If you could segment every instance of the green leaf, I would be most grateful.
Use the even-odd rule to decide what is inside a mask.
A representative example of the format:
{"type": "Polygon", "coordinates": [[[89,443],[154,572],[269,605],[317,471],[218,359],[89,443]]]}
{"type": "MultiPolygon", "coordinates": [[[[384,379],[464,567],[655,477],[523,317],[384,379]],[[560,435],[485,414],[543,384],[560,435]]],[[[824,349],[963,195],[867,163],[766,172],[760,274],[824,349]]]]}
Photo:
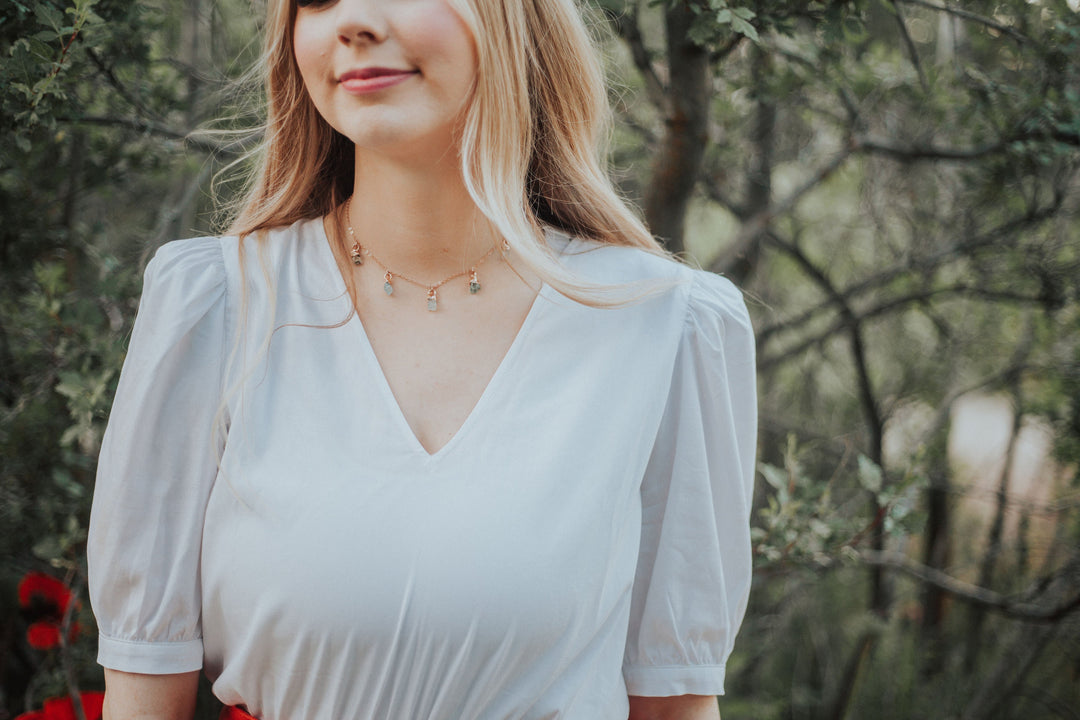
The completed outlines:
{"type": "Polygon", "coordinates": [[[66,291],[66,268],[59,262],[49,262],[45,263],[36,263],[33,268],[33,272],[35,280],[49,296],[55,295],[66,291]]]}
{"type": "Polygon", "coordinates": [[[11,88],[20,91],[24,96],[28,100],[32,99],[34,95],[32,89],[24,83],[12,83],[11,88]]]}
{"type": "Polygon", "coordinates": [[[697,20],[691,26],[687,34],[688,39],[696,45],[703,47],[707,45],[712,38],[712,34],[711,30],[706,23],[697,20]]]}
{"type": "Polygon", "coordinates": [[[880,6],[892,15],[895,16],[897,11],[895,6],[892,0],[879,0],[880,6]]]}
{"type": "Polygon", "coordinates": [[[82,485],[75,481],[70,472],[64,468],[54,468],[52,475],[53,482],[68,495],[75,499],[80,499],[86,495],[86,490],[82,485]]]}
{"type": "Polygon", "coordinates": [[[58,31],[63,21],[63,14],[53,6],[46,3],[38,3],[35,7],[35,16],[41,24],[49,26],[58,31]]]}
{"type": "Polygon", "coordinates": [[[787,471],[783,469],[766,463],[759,463],[758,469],[762,474],[767,483],[774,488],[778,490],[787,488],[789,480],[787,471]]]}
{"type": "Polygon", "coordinates": [[[82,395],[86,392],[86,381],[84,377],[77,372],[69,371],[64,371],[59,374],[59,381],[55,387],[56,392],[69,399],[73,399],[82,395]]]}
{"type": "Polygon", "coordinates": [[[34,555],[43,560],[49,561],[61,557],[63,553],[63,548],[58,538],[50,535],[43,538],[32,546],[32,551],[34,555]]]}
{"type": "Polygon", "coordinates": [[[733,17],[731,24],[733,30],[747,37],[756,43],[760,41],[757,31],[752,25],[745,20],[739,17],[733,17]]]}
{"type": "Polygon", "coordinates": [[[786,469],[764,463],[760,463],[759,468],[767,483],[777,491],[777,498],[781,506],[786,506],[790,500],[789,486],[790,480],[790,475],[786,469]]]}
{"type": "Polygon", "coordinates": [[[78,425],[73,425],[65,430],[62,434],[59,442],[62,447],[69,447],[78,442],[78,440],[84,429],[78,425]]]}
{"type": "Polygon", "coordinates": [[[841,22],[841,27],[844,39],[849,43],[858,43],[864,41],[867,36],[867,29],[861,18],[853,16],[845,16],[841,22]]]}
{"type": "Polygon", "coordinates": [[[882,488],[882,471],[880,467],[866,456],[860,454],[858,457],[858,478],[861,486],[867,490],[876,494],[880,492],[882,488]]]}
{"type": "Polygon", "coordinates": [[[26,46],[29,53],[39,60],[43,60],[49,62],[53,61],[54,51],[50,45],[36,38],[23,38],[26,42],[26,46]]]}

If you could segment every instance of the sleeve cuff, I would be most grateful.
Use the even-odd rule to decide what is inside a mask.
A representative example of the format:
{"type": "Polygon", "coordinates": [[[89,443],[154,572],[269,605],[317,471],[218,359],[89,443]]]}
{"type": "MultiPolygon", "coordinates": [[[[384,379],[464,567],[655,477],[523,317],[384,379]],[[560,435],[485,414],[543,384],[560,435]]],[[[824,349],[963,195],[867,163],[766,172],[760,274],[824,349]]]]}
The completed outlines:
{"type": "Polygon", "coordinates": [[[653,697],[667,697],[683,695],[724,695],[725,665],[699,665],[697,666],[625,667],[623,672],[628,694],[632,696],[653,697]]]}
{"type": "Polygon", "coordinates": [[[147,642],[122,640],[99,635],[97,663],[106,668],[126,672],[149,674],[173,674],[201,670],[203,663],[203,644],[201,639],[173,642],[147,642]]]}

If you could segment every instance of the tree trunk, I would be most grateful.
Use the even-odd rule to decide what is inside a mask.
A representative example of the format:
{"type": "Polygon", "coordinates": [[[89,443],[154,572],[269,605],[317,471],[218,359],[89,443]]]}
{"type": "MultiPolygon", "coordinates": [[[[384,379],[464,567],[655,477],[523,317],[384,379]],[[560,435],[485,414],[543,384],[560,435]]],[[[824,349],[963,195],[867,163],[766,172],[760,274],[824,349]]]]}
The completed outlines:
{"type": "Polygon", "coordinates": [[[658,236],[672,252],[682,252],[685,247],[684,237],[686,212],[702,167],[707,140],[707,125],[709,106],[709,58],[706,50],[690,41],[688,34],[694,15],[684,2],[677,2],[666,9],[664,14],[667,38],[666,45],[670,71],[669,91],[670,114],[666,119],[665,132],[655,159],[650,180],[644,199],[646,221],[654,235],[658,236]]]}
{"type": "MultiPolygon", "coordinates": [[[[203,91],[201,68],[208,62],[204,49],[206,24],[203,15],[202,0],[184,0],[181,15],[180,56],[186,70],[186,92],[184,112],[184,123],[187,131],[194,130],[199,123],[199,104],[203,91]]],[[[193,232],[196,220],[194,196],[187,191],[197,174],[197,170],[188,166],[179,173],[171,190],[167,211],[169,220],[163,241],[190,236],[193,232]]]]}
{"type": "Polygon", "coordinates": [[[63,194],[62,215],[62,223],[65,233],[63,240],[67,279],[70,287],[79,287],[80,270],[85,264],[82,250],[80,244],[75,242],[76,228],[80,192],[81,188],[87,138],[85,129],[78,128],[72,131],[69,143],[68,174],[63,194]]]}
{"type": "MultiPolygon", "coordinates": [[[[986,550],[983,556],[977,583],[981,587],[990,588],[994,587],[994,578],[997,560],[1002,551],[1005,517],[1013,462],[1024,415],[1018,380],[1014,379],[1012,391],[1013,409],[1012,427],[999,480],[995,513],[986,541],[986,550]]],[[[978,607],[972,609],[967,636],[969,640],[965,654],[965,668],[969,673],[973,671],[982,649],[982,628],[986,612],[978,607]]]]}
{"type": "MultiPolygon", "coordinates": [[[[950,562],[951,548],[949,540],[950,524],[949,487],[950,483],[946,444],[950,426],[946,423],[937,434],[932,446],[928,452],[929,476],[929,486],[926,493],[927,515],[922,556],[923,565],[945,572],[950,562]]],[[[928,583],[924,586],[922,597],[921,641],[924,648],[920,671],[924,678],[936,675],[942,667],[944,649],[941,636],[941,625],[944,618],[947,595],[939,586],[928,583]]]]}
{"type": "MultiPolygon", "coordinates": [[[[752,74],[756,100],[753,128],[751,138],[752,156],[747,177],[746,200],[742,220],[746,222],[768,211],[772,202],[772,185],[775,149],[777,110],[775,100],[767,94],[766,81],[773,71],[771,56],[756,44],[753,48],[752,74]]],[[[758,233],[732,260],[725,274],[740,286],[748,282],[756,268],[761,255],[761,233],[758,233]]]]}

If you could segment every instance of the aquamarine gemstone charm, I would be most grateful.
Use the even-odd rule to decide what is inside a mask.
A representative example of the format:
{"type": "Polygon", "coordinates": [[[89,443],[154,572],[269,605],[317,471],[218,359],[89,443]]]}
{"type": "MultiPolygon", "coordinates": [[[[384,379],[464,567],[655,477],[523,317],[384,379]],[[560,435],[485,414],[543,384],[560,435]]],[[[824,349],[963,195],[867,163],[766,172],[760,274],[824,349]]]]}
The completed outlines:
{"type": "Polygon", "coordinates": [[[435,288],[430,288],[428,293],[427,300],[427,308],[429,311],[434,312],[438,310],[437,296],[435,288]]]}
{"type": "Polygon", "coordinates": [[[384,283],[383,287],[384,291],[388,296],[393,294],[393,290],[392,281],[393,277],[391,272],[387,270],[384,276],[384,283]]]}

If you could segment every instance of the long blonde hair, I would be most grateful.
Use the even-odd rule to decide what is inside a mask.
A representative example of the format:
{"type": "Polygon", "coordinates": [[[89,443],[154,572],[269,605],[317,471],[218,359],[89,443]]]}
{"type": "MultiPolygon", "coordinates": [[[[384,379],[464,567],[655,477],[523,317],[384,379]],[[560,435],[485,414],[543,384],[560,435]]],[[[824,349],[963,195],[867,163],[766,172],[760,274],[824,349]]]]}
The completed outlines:
{"type": "MultiPolygon", "coordinates": [[[[474,93],[465,113],[461,141],[462,172],[468,192],[479,209],[528,269],[561,293],[593,305],[622,304],[619,300],[604,300],[604,288],[574,279],[555,259],[543,238],[542,225],[549,225],[570,235],[605,243],[637,247],[656,254],[668,255],[614,189],[601,158],[610,120],[601,60],[574,0],[449,0],[474,36],[479,68],[474,93]]],[[[263,62],[267,100],[266,126],[250,191],[242,201],[228,232],[242,236],[330,213],[352,193],[354,156],[352,143],[326,123],[307,94],[293,54],[293,29],[296,13],[295,0],[271,0],[268,11],[263,62]]]]}

